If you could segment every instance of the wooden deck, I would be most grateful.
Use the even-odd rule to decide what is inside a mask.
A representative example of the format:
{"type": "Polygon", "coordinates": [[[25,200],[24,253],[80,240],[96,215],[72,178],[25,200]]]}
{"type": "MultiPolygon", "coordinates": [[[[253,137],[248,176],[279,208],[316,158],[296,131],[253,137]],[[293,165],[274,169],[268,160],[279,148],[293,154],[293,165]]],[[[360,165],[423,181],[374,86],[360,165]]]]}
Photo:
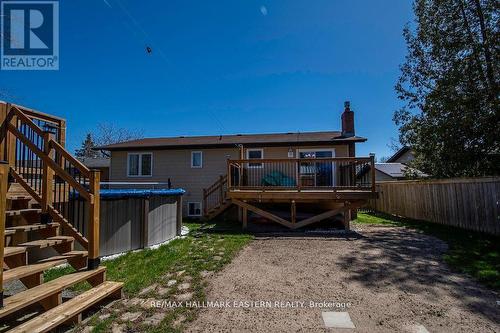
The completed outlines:
{"type": "Polygon", "coordinates": [[[378,198],[375,185],[374,162],[374,157],[342,157],[340,158],[325,158],[228,160],[227,176],[220,176],[218,181],[204,191],[204,206],[205,216],[210,219],[216,216],[232,205],[238,206],[243,227],[247,227],[249,211],[291,229],[296,229],[337,216],[342,214],[345,227],[349,230],[349,223],[353,214],[357,208],[363,206],[371,199],[378,198]],[[286,220],[272,213],[260,204],[268,203],[290,203],[290,219],[286,220]],[[301,207],[306,205],[325,210],[312,217],[301,220],[297,220],[297,203],[301,207]]]}

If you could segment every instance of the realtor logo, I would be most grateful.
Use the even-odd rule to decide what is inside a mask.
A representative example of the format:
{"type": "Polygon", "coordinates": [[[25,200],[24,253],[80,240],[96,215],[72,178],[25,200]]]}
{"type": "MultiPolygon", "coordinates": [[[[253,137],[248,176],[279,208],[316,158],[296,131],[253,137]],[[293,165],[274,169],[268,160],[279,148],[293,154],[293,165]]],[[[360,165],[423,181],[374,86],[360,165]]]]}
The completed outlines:
{"type": "Polygon", "coordinates": [[[59,1],[36,1],[2,0],[0,13],[1,17],[1,51],[0,53],[2,70],[59,70],[59,1]]]}

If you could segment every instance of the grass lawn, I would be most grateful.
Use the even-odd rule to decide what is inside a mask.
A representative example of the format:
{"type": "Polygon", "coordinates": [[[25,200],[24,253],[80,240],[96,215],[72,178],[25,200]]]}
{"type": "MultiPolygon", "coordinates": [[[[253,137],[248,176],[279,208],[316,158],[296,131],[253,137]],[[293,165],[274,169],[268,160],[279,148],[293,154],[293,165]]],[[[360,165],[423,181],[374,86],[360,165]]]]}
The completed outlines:
{"type": "MultiPolygon", "coordinates": [[[[251,241],[252,236],[238,231],[239,223],[203,225],[196,223],[184,223],[191,231],[185,238],[177,239],[156,249],[128,253],[116,259],[102,262],[107,268],[107,280],[124,282],[124,291],[127,299],[140,297],[144,299],[167,300],[174,300],[176,295],[184,293],[192,293],[192,301],[205,301],[205,289],[207,282],[202,275],[218,271],[234,257],[238,251],[251,241]],[[157,288],[146,293],[140,294],[143,289],[157,283],[157,288]],[[189,286],[184,290],[177,289],[182,283],[189,286]],[[173,280],[178,282],[172,286],[167,283],[173,280]],[[160,296],[157,291],[162,288],[164,293],[160,296]]],[[[180,307],[166,310],[166,315],[158,326],[151,326],[143,325],[141,320],[135,323],[123,323],[131,330],[145,332],[181,332],[184,324],[194,319],[197,309],[193,308],[180,307]]],[[[102,320],[96,314],[87,325],[94,326],[94,332],[103,332],[109,330],[113,322],[119,322],[119,317],[125,312],[140,311],[143,319],[158,312],[158,309],[145,309],[136,304],[127,306],[113,306],[117,311],[109,311],[110,316],[102,320]]],[[[71,268],[49,270],[44,277],[47,281],[72,271],[71,268]]],[[[74,290],[85,290],[90,286],[85,283],[76,286],[74,290]]]]}
{"type": "Polygon", "coordinates": [[[454,269],[471,275],[485,285],[495,290],[500,290],[500,237],[497,237],[449,226],[426,222],[402,218],[380,213],[358,213],[356,223],[367,224],[398,226],[405,226],[419,230],[426,234],[434,236],[446,242],[449,248],[447,252],[444,256],[445,261],[454,269]]]}

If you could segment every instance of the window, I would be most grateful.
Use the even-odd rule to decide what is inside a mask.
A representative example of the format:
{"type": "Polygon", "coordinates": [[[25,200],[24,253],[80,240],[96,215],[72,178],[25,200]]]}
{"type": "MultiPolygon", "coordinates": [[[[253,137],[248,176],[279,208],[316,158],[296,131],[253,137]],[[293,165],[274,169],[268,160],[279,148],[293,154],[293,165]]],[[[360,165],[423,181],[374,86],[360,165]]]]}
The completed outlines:
{"type": "MultiPolygon", "coordinates": [[[[247,159],[263,159],[263,149],[248,149],[247,152],[247,159]]],[[[263,168],[263,163],[249,163],[249,168],[263,168]]]]}
{"type": "Polygon", "coordinates": [[[127,174],[130,177],[148,177],[152,176],[152,153],[128,153],[127,174]]]}
{"type": "Polygon", "coordinates": [[[201,151],[192,151],[191,154],[191,168],[202,168],[203,162],[203,155],[201,151]]]}
{"type": "Polygon", "coordinates": [[[199,202],[189,202],[188,205],[188,216],[201,216],[201,203],[199,202]]]}

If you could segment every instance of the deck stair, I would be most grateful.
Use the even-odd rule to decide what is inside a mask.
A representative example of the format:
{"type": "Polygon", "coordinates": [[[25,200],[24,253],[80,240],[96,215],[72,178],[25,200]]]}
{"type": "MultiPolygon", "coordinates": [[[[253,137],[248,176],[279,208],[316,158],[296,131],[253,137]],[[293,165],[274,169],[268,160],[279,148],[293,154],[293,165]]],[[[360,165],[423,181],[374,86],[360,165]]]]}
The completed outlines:
{"type": "Polygon", "coordinates": [[[227,194],[227,175],[225,176],[221,175],[212,185],[207,188],[203,190],[203,201],[204,219],[210,220],[218,216],[224,212],[233,205],[231,200],[227,194]]]}
{"type": "Polygon", "coordinates": [[[26,115],[36,114],[33,119],[58,122],[60,130],[62,122],[48,115],[17,107],[5,108],[5,104],[0,103],[0,121],[4,137],[0,137],[0,150],[4,152],[8,163],[0,163],[0,251],[1,270],[0,279],[0,320],[3,330],[10,332],[48,332],[60,327],[77,323],[82,319],[82,313],[90,308],[109,300],[121,297],[123,284],[106,280],[106,268],[99,265],[98,227],[99,205],[99,175],[83,165],[68,153],[62,144],[64,137],[45,132],[26,115]],[[75,272],[44,282],[44,272],[60,265],[71,265],[75,272]],[[92,288],[64,302],[62,296],[64,290],[84,281],[88,282],[92,288]],[[80,208],[76,217],[69,212],[70,191],[76,190],[86,202],[80,208]],[[21,282],[26,288],[20,292],[17,286],[21,282]],[[79,219],[85,207],[85,218],[79,219]]]}

